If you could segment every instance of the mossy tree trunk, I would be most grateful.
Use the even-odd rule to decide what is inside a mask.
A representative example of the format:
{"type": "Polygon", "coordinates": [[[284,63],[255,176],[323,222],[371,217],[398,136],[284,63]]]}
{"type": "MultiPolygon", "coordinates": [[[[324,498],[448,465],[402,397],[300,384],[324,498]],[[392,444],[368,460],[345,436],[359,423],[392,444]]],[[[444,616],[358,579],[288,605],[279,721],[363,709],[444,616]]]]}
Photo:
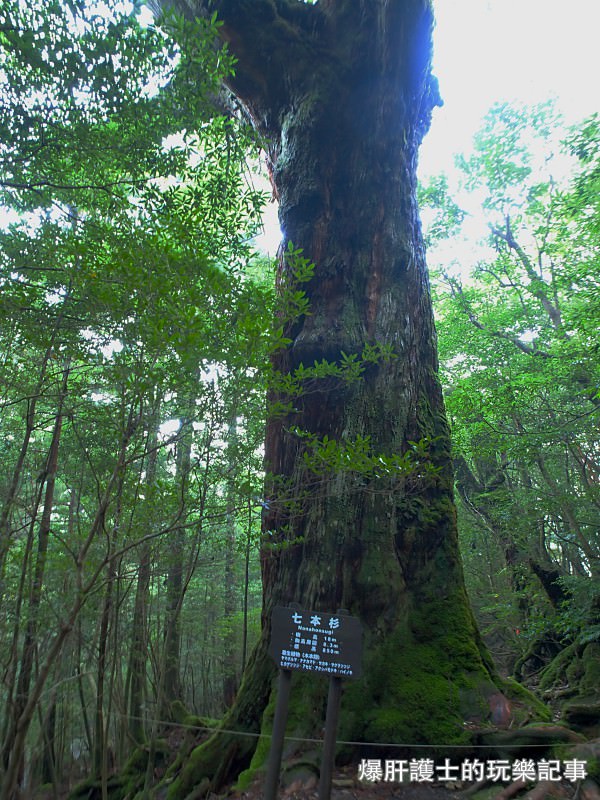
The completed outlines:
{"type": "MultiPolygon", "coordinates": [[[[436,345],[422,237],[415,196],[417,151],[439,97],[430,71],[432,12],[430,0],[323,0],[312,6],[296,0],[179,0],[174,5],[192,16],[216,10],[224,23],[220,34],[239,60],[231,86],[266,141],[285,242],[293,242],[316,266],[313,278],[305,286],[311,312],[287,326],[291,344],[275,356],[275,368],[284,373],[324,360],[340,363],[344,354],[360,357],[367,345],[388,347],[394,355],[369,366],[360,381],[318,381],[294,403],[294,413],[270,419],[266,440],[269,509],[264,518],[262,560],[264,591],[263,635],[245,671],[243,683],[224,727],[255,731],[268,729],[274,670],[267,653],[272,605],[299,602],[305,608],[328,611],[343,607],[362,620],[365,631],[364,678],[347,688],[342,703],[342,737],[357,740],[449,743],[465,740],[464,720],[487,714],[486,697],[495,691],[493,668],[481,644],[465,595],[458,550],[449,436],[437,372],[436,345]],[[303,458],[309,439],[326,436],[344,446],[367,439],[371,455],[401,456],[422,440],[429,439],[429,470],[376,478],[348,470],[314,475],[303,458]]],[[[247,764],[257,740],[222,734],[199,749],[170,790],[169,797],[185,797],[203,779],[217,785],[247,764]]],[[[317,677],[297,677],[303,684],[302,713],[292,714],[289,731],[310,736],[322,730],[327,682],[317,677]]],[[[294,283],[284,257],[278,274],[281,292],[294,283]]]]}

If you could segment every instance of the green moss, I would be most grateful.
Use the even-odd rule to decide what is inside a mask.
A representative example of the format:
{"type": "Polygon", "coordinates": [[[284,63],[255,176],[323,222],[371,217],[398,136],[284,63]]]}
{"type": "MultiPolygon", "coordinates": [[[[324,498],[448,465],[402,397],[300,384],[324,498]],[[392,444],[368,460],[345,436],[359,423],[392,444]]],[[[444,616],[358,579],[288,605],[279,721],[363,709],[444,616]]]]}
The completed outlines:
{"type": "Polygon", "coordinates": [[[542,671],[539,687],[541,691],[546,691],[558,684],[566,682],[578,689],[567,700],[564,708],[565,712],[570,706],[585,703],[591,706],[600,699],[600,694],[598,688],[600,684],[600,643],[592,642],[583,647],[575,643],[569,646],[556,656],[548,666],[542,671]]]}
{"type": "Polygon", "coordinates": [[[185,719],[188,715],[188,712],[183,703],[179,700],[175,700],[170,704],[169,708],[170,720],[177,723],[183,723],[185,719]]]}
{"type": "MultiPolygon", "coordinates": [[[[189,800],[191,794],[214,791],[229,782],[247,768],[256,748],[257,740],[253,734],[258,733],[257,726],[268,700],[270,688],[275,671],[272,661],[262,648],[256,648],[251,657],[238,696],[238,701],[228,713],[217,730],[205,741],[195,747],[191,753],[183,758],[182,768],[170,785],[166,796],[168,800],[189,800]]],[[[170,771],[164,782],[164,786],[175,772],[170,771]]]]}
{"type": "Polygon", "coordinates": [[[596,757],[591,757],[586,760],[586,765],[587,773],[589,777],[597,782],[600,781],[600,758],[596,757]]]}
{"type": "Polygon", "coordinates": [[[584,695],[590,692],[595,694],[599,693],[600,681],[600,643],[594,642],[588,644],[583,651],[581,656],[582,668],[583,673],[580,686],[580,694],[584,695]]]}
{"type": "Polygon", "coordinates": [[[443,745],[468,743],[470,735],[463,725],[465,721],[475,715],[484,718],[490,713],[485,698],[498,690],[479,651],[471,617],[464,594],[458,591],[452,597],[426,602],[411,613],[410,620],[399,626],[395,632],[366,659],[367,683],[351,686],[345,691],[340,726],[345,738],[404,743],[426,743],[443,745]]]}
{"type": "Polygon", "coordinates": [[[148,749],[139,745],[133,752],[125,764],[123,771],[124,774],[139,773],[145,771],[148,758],[148,749]]]}
{"type": "Polygon", "coordinates": [[[367,717],[368,721],[366,736],[368,740],[404,743],[426,743],[441,745],[462,743],[467,741],[469,737],[461,729],[462,720],[458,712],[458,699],[456,691],[448,682],[439,676],[432,674],[404,680],[402,690],[396,694],[396,706],[382,706],[370,712],[367,717]]]}
{"type": "MultiPolygon", "coordinates": [[[[125,800],[136,797],[141,790],[144,782],[148,757],[148,745],[136,748],[131,755],[120,773],[109,777],[107,784],[108,797],[112,800],[125,800]]],[[[69,796],[69,800],[99,800],[102,796],[102,785],[100,779],[92,778],[76,787],[69,796]]],[[[157,763],[164,763],[170,752],[167,742],[161,739],[157,739],[154,744],[154,754],[157,763]]]]}
{"type": "Polygon", "coordinates": [[[258,771],[264,769],[268,756],[271,744],[271,738],[273,723],[276,700],[276,692],[272,692],[270,698],[269,702],[265,708],[262,719],[261,730],[261,735],[259,739],[250,764],[248,768],[240,773],[235,788],[238,791],[245,791],[253,781],[258,771]]]}
{"type": "Polygon", "coordinates": [[[539,690],[544,691],[550,689],[557,683],[564,683],[566,679],[566,672],[569,665],[573,660],[577,660],[578,645],[574,643],[570,645],[560,652],[541,673],[540,677],[539,690]]]}
{"type": "Polygon", "coordinates": [[[83,799],[94,795],[92,793],[94,788],[98,786],[98,781],[95,779],[89,779],[89,778],[76,786],[69,794],[67,800],[85,800],[83,799]]]}
{"type": "MultiPolygon", "coordinates": [[[[149,753],[149,744],[136,747],[125,764],[122,771],[123,775],[137,775],[145,772],[149,753]]],[[[168,757],[170,750],[168,743],[165,739],[158,738],[154,740],[153,746],[155,759],[159,760],[168,757]]]]}
{"type": "Polygon", "coordinates": [[[361,590],[361,595],[368,596],[368,603],[370,607],[383,607],[389,594],[390,582],[396,580],[397,565],[391,557],[393,551],[389,545],[389,550],[379,550],[376,546],[371,546],[364,551],[354,582],[361,590]]]}
{"type": "MultiPolygon", "coordinates": [[[[133,795],[136,790],[136,785],[130,786],[130,782],[122,775],[108,777],[107,786],[107,792],[110,800],[125,800],[133,795]]],[[[102,785],[100,780],[96,778],[92,778],[78,785],[68,796],[68,800],[101,800],[102,796],[102,785]]]]}
{"type": "MultiPolygon", "coordinates": [[[[519,719],[519,714],[515,713],[517,723],[523,723],[530,718],[532,713],[540,720],[544,722],[549,722],[553,716],[551,710],[530,691],[513,679],[509,678],[501,679],[500,689],[506,697],[519,703],[522,711],[522,719],[519,719]]],[[[513,705],[513,711],[517,712],[518,708],[513,705]]]]}
{"type": "Polygon", "coordinates": [[[449,498],[443,496],[435,498],[427,496],[422,499],[418,498],[407,498],[405,512],[407,517],[411,518],[411,522],[416,531],[421,535],[429,529],[436,529],[439,524],[445,525],[448,519],[452,519],[454,512],[454,508],[452,502],[449,498]]]}
{"type": "Polygon", "coordinates": [[[475,670],[487,673],[491,664],[484,664],[473,620],[464,590],[456,589],[452,595],[443,598],[429,599],[425,597],[416,599],[415,603],[418,607],[411,612],[411,627],[412,637],[416,643],[426,643],[436,651],[431,653],[438,659],[438,671],[447,676],[475,670]]]}
{"type": "Polygon", "coordinates": [[[485,648],[479,646],[479,641],[465,593],[458,589],[448,596],[440,599],[422,595],[414,600],[414,607],[385,643],[368,648],[371,652],[365,663],[366,681],[349,686],[344,693],[340,723],[340,739],[438,745],[441,749],[450,744],[469,744],[472,734],[465,722],[490,726],[490,700],[501,692],[514,701],[511,706],[516,717],[549,719],[548,710],[530,693],[512,681],[501,681],[496,673],[485,648]]]}
{"type": "Polygon", "coordinates": [[[207,729],[212,730],[217,728],[221,722],[221,720],[214,718],[190,714],[186,714],[182,722],[185,727],[190,728],[205,730],[207,729]]]}
{"type": "Polygon", "coordinates": [[[579,658],[575,658],[566,665],[565,672],[567,683],[570,685],[578,685],[582,679],[584,671],[583,666],[579,658]]]}
{"type": "Polygon", "coordinates": [[[203,747],[196,747],[189,755],[185,763],[185,769],[182,769],[177,777],[170,786],[167,793],[168,800],[182,800],[187,797],[192,790],[198,785],[203,786],[207,790],[209,786],[210,782],[207,777],[201,777],[203,766],[205,753],[203,747]]]}

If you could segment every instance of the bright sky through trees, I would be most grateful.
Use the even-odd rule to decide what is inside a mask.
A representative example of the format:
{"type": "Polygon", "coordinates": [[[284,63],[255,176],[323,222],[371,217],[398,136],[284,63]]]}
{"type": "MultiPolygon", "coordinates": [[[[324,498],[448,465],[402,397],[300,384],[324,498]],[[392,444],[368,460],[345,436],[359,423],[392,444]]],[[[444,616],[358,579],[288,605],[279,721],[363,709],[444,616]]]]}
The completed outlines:
{"type": "Polygon", "coordinates": [[[599,110],[600,102],[597,80],[600,69],[600,51],[597,44],[597,36],[600,29],[600,3],[596,0],[572,0],[566,5],[563,0],[434,0],[437,24],[434,39],[434,71],[439,80],[445,107],[435,110],[431,129],[421,149],[420,162],[422,176],[451,170],[455,153],[469,150],[473,134],[479,128],[482,117],[493,103],[501,101],[535,103],[555,97],[568,122],[575,122],[599,110]]]}

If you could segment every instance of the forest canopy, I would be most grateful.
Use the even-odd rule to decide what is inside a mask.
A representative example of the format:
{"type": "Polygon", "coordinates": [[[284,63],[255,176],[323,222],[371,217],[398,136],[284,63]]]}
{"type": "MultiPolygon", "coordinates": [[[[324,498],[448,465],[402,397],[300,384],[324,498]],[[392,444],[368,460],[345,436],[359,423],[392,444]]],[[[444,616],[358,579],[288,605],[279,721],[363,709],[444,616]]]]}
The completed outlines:
{"type": "MultiPolygon", "coordinates": [[[[263,441],[266,416],[288,413],[268,402],[275,391],[299,403],[306,388],[321,380],[358,380],[388,354],[378,347],[346,355],[346,362],[302,364],[292,377],[274,371],[270,357],[287,346],[286,326],[312,311],[305,290],[314,266],[298,247],[287,250],[295,290],[276,297],[273,264],[254,246],[267,196],[262,166],[264,144],[222,83],[236,70],[233,56],[213,44],[221,24],[216,15],[191,23],[172,14],[159,26],[145,26],[127,3],[9,1],[0,22],[0,409],[0,767],[6,798],[21,779],[59,791],[92,774],[105,787],[142,743],[157,741],[172,724],[208,730],[232,702],[259,630],[262,595],[258,558],[261,518],[270,506],[264,491],[263,441]]],[[[443,390],[452,430],[461,551],[469,594],[481,631],[502,673],[537,682],[546,700],[565,679],[554,660],[569,649],[571,669],[564,719],[582,722],[568,704],[584,694],[599,703],[588,656],[600,653],[600,368],[598,332],[600,328],[600,117],[567,129],[551,104],[534,107],[495,106],[489,111],[469,156],[458,157],[459,186],[438,175],[419,189],[432,284],[443,390]],[[484,220],[484,236],[472,238],[474,215],[484,220]]],[[[372,452],[356,447],[317,454],[331,468],[373,476],[372,452]]],[[[169,753],[151,745],[135,789],[148,788],[169,753]]],[[[416,441],[410,455],[377,468],[412,470],[428,462],[428,442],[416,441]]]]}

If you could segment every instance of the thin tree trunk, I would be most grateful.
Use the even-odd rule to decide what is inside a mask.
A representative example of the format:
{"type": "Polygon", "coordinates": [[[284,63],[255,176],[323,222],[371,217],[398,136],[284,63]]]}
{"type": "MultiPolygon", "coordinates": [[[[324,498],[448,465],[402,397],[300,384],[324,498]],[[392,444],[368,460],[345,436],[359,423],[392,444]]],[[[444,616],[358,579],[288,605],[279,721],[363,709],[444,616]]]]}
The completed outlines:
{"type": "Polygon", "coordinates": [[[57,764],[55,743],[56,733],[57,703],[56,692],[54,688],[50,694],[48,709],[44,715],[41,715],[40,725],[43,739],[43,748],[41,770],[41,784],[52,784],[54,797],[58,798],[57,764]]]}
{"type": "Polygon", "coordinates": [[[141,744],[145,741],[144,708],[146,692],[147,642],[147,620],[150,580],[150,543],[145,541],[139,550],[139,562],[133,619],[130,658],[129,664],[128,725],[129,735],[134,743],[141,744]]]}
{"type": "MultiPolygon", "coordinates": [[[[11,719],[6,740],[4,744],[4,762],[7,766],[17,726],[28,700],[33,667],[36,656],[39,619],[48,549],[57,472],[59,447],[63,422],[63,406],[66,395],[70,366],[66,364],[63,371],[63,377],[59,395],[59,402],[46,466],[43,478],[45,482],[45,491],[43,508],[38,533],[38,545],[32,585],[28,606],[28,617],[25,629],[15,698],[11,712],[11,719]]],[[[17,771],[22,772],[21,763],[17,771]]]]}
{"type": "Polygon", "coordinates": [[[1,740],[4,744],[2,754],[4,767],[6,766],[5,759],[6,748],[9,742],[8,732],[14,718],[14,700],[16,688],[16,683],[19,666],[19,646],[21,631],[21,612],[25,599],[25,588],[30,567],[30,562],[35,539],[35,528],[45,486],[41,483],[38,488],[31,515],[27,538],[21,566],[21,573],[19,585],[16,595],[14,613],[14,623],[10,656],[4,681],[7,699],[3,723],[1,740]]]}
{"type": "Polygon", "coordinates": [[[32,394],[27,400],[27,411],[25,421],[25,430],[18,457],[16,461],[8,491],[0,515],[0,606],[1,606],[5,589],[4,582],[5,561],[10,544],[10,518],[18,494],[22,473],[31,439],[35,426],[37,402],[42,393],[48,366],[54,349],[56,334],[62,318],[61,314],[54,328],[50,343],[42,359],[39,376],[32,394]]]}
{"type": "Polygon", "coordinates": [[[107,534],[107,559],[106,582],[102,609],[98,647],[94,748],[93,757],[94,773],[100,776],[103,796],[103,800],[107,797],[108,765],[108,721],[105,717],[105,681],[106,677],[110,623],[112,615],[117,567],[115,560],[112,556],[116,548],[121,524],[124,481],[124,470],[119,477],[116,491],[114,521],[109,537],[107,534]]]}
{"type": "MultiPolygon", "coordinates": [[[[148,614],[151,568],[151,543],[146,539],[139,548],[139,563],[132,626],[132,634],[129,666],[128,723],[129,733],[134,743],[140,744],[145,741],[144,708],[146,693],[146,675],[148,652],[148,614]]],[[[158,409],[155,408],[148,421],[149,428],[148,432],[145,485],[147,495],[152,499],[155,486],[157,462],[158,422],[158,409]]]]}
{"type": "Polygon", "coordinates": [[[0,789],[0,796],[4,800],[18,800],[18,786],[20,767],[22,763],[26,739],[38,703],[51,670],[76,622],[80,612],[90,593],[95,587],[98,579],[105,567],[105,562],[101,563],[85,583],[83,579],[84,564],[91,546],[102,529],[107,511],[112,498],[116,483],[125,463],[129,442],[135,431],[135,425],[132,422],[123,438],[114,469],[102,497],[87,536],[80,548],[76,560],[79,584],[75,599],[68,613],[62,621],[56,634],[45,652],[45,656],[39,667],[35,680],[28,694],[27,701],[14,727],[14,734],[5,744],[5,755],[7,766],[0,789]]]}
{"type": "MultiPolygon", "coordinates": [[[[77,626],[75,652],[75,669],[77,677],[77,693],[81,710],[81,718],[82,718],[88,752],[93,759],[94,745],[94,741],[88,713],[83,681],[82,668],[83,656],[82,658],[83,635],[81,616],[77,620],[77,626]]],[[[69,541],[75,541],[76,521],[76,517],[80,502],[80,498],[79,493],[72,487],[69,505],[69,541]]]]}
{"type": "Polygon", "coordinates": [[[180,671],[181,632],[180,617],[184,593],[185,529],[187,517],[188,487],[191,464],[191,454],[193,433],[192,418],[183,417],[181,423],[181,430],[177,446],[175,479],[180,491],[181,510],[179,523],[170,537],[170,551],[168,555],[168,568],[166,580],[166,608],[164,632],[164,671],[162,707],[162,719],[171,719],[171,706],[174,701],[183,699],[180,671]]]}
{"type": "Polygon", "coordinates": [[[236,531],[234,477],[236,473],[236,463],[238,439],[236,431],[237,425],[237,415],[234,408],[228,428],[228,476],[224,538],[225,554],[224,577],[224,600],[223,613],[225,628],[222,656],[223,680],[223,700],[225,709],[232,705],[237,689],[238,682],[236,656],[236,633],[234,625],[234,616],[236,608],[235,563],[236,531]]]}
{"type": "Polygon", "coordinates": [[[250,497],[247,498],[247,510],[246,537],[244,560],[244,583],[243,606],[243,627],[242,640],[241,669],[242,673],[245,671],[247,658],[248,644],[248,626],[250,570],[250,559],[252,544],[252,520],[253,510],[250,497]]]}

